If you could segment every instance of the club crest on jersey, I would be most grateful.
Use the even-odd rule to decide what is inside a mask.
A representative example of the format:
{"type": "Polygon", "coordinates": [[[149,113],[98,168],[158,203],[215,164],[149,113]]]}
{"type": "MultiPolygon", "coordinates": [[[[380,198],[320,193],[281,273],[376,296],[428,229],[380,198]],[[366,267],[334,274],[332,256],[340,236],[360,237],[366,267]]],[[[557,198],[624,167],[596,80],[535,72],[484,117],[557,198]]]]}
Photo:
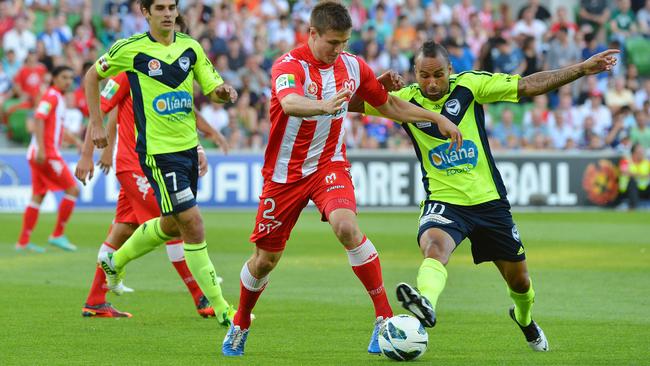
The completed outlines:
{"type": "Polygon", "coordinates": [[[182,112],[190,114],[193,107],[193,102],[192,95],[184,91],[173,92],[165,93],[156,97],[153,101],[153,108],[159,115],[169,115],[182,112]]]}
{"type": "Polygon", "coordinates": [[[460,102],[456,99],[452,99],[447,101],[444,105],[446,111],[450,114],[457,117],[460,111],[460,102]]]}
{"type": "Polygon", "coordinates": [[[151,59],[148,63],[148,70],[149,68],[148,75],[151,76],[159,76],[163,74],[163,72],[161,68],[161,64],[159,60],[155,59],[151,59]]]}
{"type": "Polygon", "coordinates": [[[356,90],[356,80],[352,79],[348,79],[343,82],[343,87],[344,89],[348,89],[353,92],[356,90]]]}
{"type": "Polygon", "coordinates": [[[189,69],[190,65],[190,61],[189,57],[184,56],[179,58],[179,65],[181,68],[182,69],[187,72],[189,69]]]}
{"type": "Polygon", "coordinates": [[[45,115],[45,116],[49,114],[52,108],[52,105],[47,101],[41,101],[38,106],[36,110],[36,113],[43,115],[45,115]]]}
{"type": "Polygon", "coordinates": [[[438,146],[430,151],[428,155],[431,163],[434,167],[440,170],[447,170],[448,175],[464,172],[468,172],[477,166],[478,158],[478,149],[475,143],[470,140],[464,140],[462,146],[458,151],[455,149],[449,150],[450,143],[446,143],[438,146]]]}
{"type": "Polygon", "coordinates": [[[318,91],[318,87],[316,83],[315,82],[311,82],[308,87],[307,89],[307,93],[311,95],[316,96],[318,91]]]}

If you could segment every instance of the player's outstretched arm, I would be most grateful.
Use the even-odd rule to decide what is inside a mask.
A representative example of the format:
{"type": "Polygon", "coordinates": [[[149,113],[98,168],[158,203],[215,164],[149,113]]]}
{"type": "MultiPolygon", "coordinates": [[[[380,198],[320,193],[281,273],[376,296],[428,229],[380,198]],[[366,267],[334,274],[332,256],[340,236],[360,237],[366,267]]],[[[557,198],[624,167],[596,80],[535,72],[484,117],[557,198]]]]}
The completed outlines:
{"type": "Polygon", "coordinates": [[[539,72],[530,75],[520,79],[518,83],[518,98],[530,97],[546,93],[578,79],[583,76],[595,74],[605,71],[609,71],[616,65],[617,59],[614,55],[621,51],[614,49],[610,49],[597,54],[582,62],[559,69],[539,72]]]}
{"type": "Polygon", "coordinates": [[[403,100],[390,94],[388,100],[382,105],[376,108],[382,115],[390,119],[407,123],[413,123],[425,121],[429,121],[436,124],[443,136],[451,139],[450,149],[454,147],[458,150],[462,145],[462,135],[458,127],[443,115],[430,111],[403,100]]]}
{"type": "Polygon", "coordinates": [[[108,143],[106,133],[103,127],[100,109],[100,100],[99,83],[103,78],[99,75],[94,67],[90,67],[84,78],[85,93],[89,112],[89,125],[92,141],[97,148],[104,148],[108,143]],[[91,125],[94,128],[90,128],[91,125]]]}
{"type": "MultiPolygon", "coordinates": [[[[378,77],[377,76],[377,80],[381,83],[388,92],[395,91],[402,89],[405,85],[405,82],[402,76],[396,72],[392,70],[388,70],[378,77]]],[[[354,94],[351,99],[348,106],[348,111],[353,112],[361,113],[365,113],[365,108],[364,101],[358,94],[354,94]]]]}
{"type": "Polygon", "coordinates": [[[322,115],[335,114],[341,111],[350,98],[353,93],[348,89],[342,89],[331,98],[324,100],[313,100],[303,96],[294,93],[286,95],[285,97],[281,99],[280,103],[285,114],[296,117],[308,117],[322,115]]]}

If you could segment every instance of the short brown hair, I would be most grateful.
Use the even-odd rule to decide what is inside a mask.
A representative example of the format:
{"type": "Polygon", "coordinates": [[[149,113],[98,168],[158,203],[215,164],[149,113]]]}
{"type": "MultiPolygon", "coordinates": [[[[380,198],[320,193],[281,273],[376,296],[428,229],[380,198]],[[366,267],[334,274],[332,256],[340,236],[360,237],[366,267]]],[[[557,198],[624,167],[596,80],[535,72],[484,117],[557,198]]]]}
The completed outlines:
{"type": "MultiPolygon", "coordinates": [[[[150,11],[150,9],[153,4],[155,0],[140,0],[140,7],[147,10],[149,13],[150,11]]],[[[175,0],[176,7],[178,4],[179,0],[175,0]]]]}
{"type": "Polygon", "coordinates": [[[311,12],[310,21],[310,26],[315,27],[319,34],[322,34],[330,30],[344,32],[350,30],[352,27],[352,21],[348,10],[340,3],[333,1],[323,1],[316,5],[311,12]]]}

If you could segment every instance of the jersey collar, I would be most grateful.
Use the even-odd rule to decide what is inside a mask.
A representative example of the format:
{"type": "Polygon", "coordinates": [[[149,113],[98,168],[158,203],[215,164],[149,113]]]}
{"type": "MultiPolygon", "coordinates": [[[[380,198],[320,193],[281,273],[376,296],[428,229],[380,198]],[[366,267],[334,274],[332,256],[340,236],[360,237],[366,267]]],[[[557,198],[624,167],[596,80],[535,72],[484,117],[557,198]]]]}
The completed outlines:
{"type": "MultiPolygon", "coordinates": [[[[147,36],[152,42],[157,43],[159,42],[153,37],[149,31],[147,31],[146,34],[147,36]]],[[[176,31],[174,31],[174,38],[172,43],[174,43],[176,40],[176,31]]]]}

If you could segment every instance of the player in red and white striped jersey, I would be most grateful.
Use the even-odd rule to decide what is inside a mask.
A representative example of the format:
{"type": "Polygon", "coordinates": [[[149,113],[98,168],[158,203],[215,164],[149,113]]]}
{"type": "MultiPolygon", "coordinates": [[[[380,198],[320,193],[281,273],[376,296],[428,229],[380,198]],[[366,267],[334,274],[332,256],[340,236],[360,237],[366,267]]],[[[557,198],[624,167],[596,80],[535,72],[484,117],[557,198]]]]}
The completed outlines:
{"type": "MultiPolygon", "coordinates": [[[[99,252],[113,252],[122,246],[138,226],[150,219],[160,216],[160,210],[152,189],[140,166],[135,147],[136,143],[134,119],[129,81],[126,72],[108,80],[101,94],[101,109],[103,113],[109,113],[109,146],[103,150],[99,164],[104,172],[108,173],[114,160],[116,177],[121,184],[115,217],[107,238],[100,247],[99,252]]],[[[185,261],[182,240],[170,240],[166,246],[168,256],[192,296],[198,312],[202,317],[215,316],[214,311],[189,270],[185,261]]],[[[131,314],[117,310],[111,304],[106,302],[106,293],[108,289],[105,284],[106,278],[104,271],[97,265],[91,288],[81,315],[88,317],[130,317],[131,314]]],[[[92,151],[86,148],[78,165],[78,176],[83,182],[85,166],[92,165],[92,151]]],[[[225,145],[225,138],[215,131],[209,131],[217,134],[216,138],[221,146],[225,145]]],[[[196,122],[200,128],[208,123],[201,120],[196,122]]],[[[201,173],[205,173],[205,167],[201,173]]]]}
{"type": "Polygon", "coordinates": [[[65,225],[73,212],[76,200],[79,194],[79,189],[59,151],[65,130],[63,123],[66,108],[64,94],[70,87],[73,81],[73,73],[71,68],[66,66],[58,66],[52,72],[52,85],[45,93],[37,105],[34,117],[34,129],[28,150],[27,157],[32,175],[32,196],[31,201],[24,213],[22,230],[16,248],[18,250],[29,250],[42,253],[45,249],[30,242],[31,233],[35,226],[38,218],[40,206],[47,192],[64,190],[65,194],[59,206],[56,224],[54,230],[48,240],[49,243],[62,249],[70,251],[76,250],[75,246],[71,244],[64,234],[65,225]]]}
{"type": "Polygon", "coordinates": [[[343,122],[350,96],[356,94],[380,110],[387,117],[402,121],[426,121],[435,123],[443,134],[458,144],[461,139],[457,126],[444,117],[388,95],[386,89],[379,83],[370,67],[360,58],[342,51],[351,35],[351,20],[347,9],[339,3],[326,1],[315,6],[311,14],[309,43],[293,50],[278,59],[272,68],[271,129],[263,170],[264,182],[255,227],[250,240],[257,245],[252,258],[244,264],[241,273],[240,302],[233,324],[224,341],[222,350],[225,355],[242,355],[250,324],[250,312],[267,283],[269,274],[279,261],[291,231],[304,207],[312,200],[322,214],[322,220],[329,222],[338,239],[346,249],[353,270],[368,292],[374,304],[376,321],[368,352],[380,353],[376,333],[383,322],[393,314],[385,293],[378,254],[372,243],[359,229],[356,219],[356,202],[345,150],[343,122]]]}

